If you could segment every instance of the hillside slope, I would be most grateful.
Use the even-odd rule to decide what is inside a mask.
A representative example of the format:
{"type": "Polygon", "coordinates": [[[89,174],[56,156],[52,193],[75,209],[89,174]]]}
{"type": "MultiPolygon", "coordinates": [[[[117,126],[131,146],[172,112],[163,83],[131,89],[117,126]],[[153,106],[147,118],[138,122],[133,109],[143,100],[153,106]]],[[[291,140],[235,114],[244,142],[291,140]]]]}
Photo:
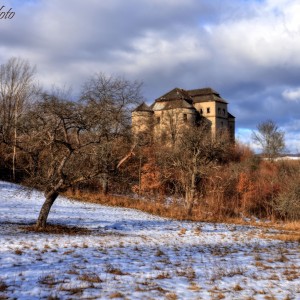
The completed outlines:
{"type": "Polygon", "coordinates": [[[272,239],[273,231],[254,227],[220,224],[181,222],[160,218],[134,210],[81,203],[60,198],[55,203],[49,217],[49,223],[79,227],[91,230],[72,235],[29,232],[25,229],[36,221],[43,199],[42,194],[35,191],[31,193],[19,186],[0,181],[0,298],[36,299],[192,299],[268,299],[273,295],[277,299],[300,299],[300,253],[299,243],[283,242],[272,239]]]}

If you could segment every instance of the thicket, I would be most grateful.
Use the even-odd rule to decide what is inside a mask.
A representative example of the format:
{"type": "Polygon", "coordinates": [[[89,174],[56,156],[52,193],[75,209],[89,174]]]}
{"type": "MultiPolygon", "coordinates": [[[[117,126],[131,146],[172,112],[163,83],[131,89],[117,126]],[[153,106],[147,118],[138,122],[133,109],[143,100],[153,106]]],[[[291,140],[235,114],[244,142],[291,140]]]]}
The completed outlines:
{"type": "Polygon", "coordinates": [[[135,208],[159,215],[184,220],[197,220],[224,221],[232,219],[269,220],[274,221],[296,221],[300,219],[300,162],[295,160],[267,161],[262,159],[251,151],[247,146],[236,143],[228,156],[228,160],[211,168],[202,179],[197,181],[194,203],[191,212],[188,214],[188,204],[185,198],[185,190],[179,180],[180,170],[166,168],[166,164],[161,164],[160,153],[167,150],[160,147],[149,146],[139,150],[139,155],[133,156],[121,169],[118,183],[112,181],[110,194],[103,195],[100,184],[91,185],[87,187],[68,191],[67,195],[75,198],[104,204],[135,208]],[[123,182],[121,178],[127,178],[123,182]]]}
{"type": "Polygon", "coordinates": [[[36,227],[45,227],[48,214],[53,203],[59,194],[64,193],[80,199],[91,200],[101,203],[139,208],[157,214],[180,219],[199,220],[222,220],[241,217],[280,220],[300,220],[300,163],[296,161],[288,161],[262,160],[246,146],[239,143],[232,144],[225,131],[213,139],[207,124],[201,122],[193,129],[180,129],[175,142],[166,145],[148,137],[140,139],[131,135],[130,110],[142,100],[139,83],[97,74],[85,83],[78,102],[70,101],[67,96],[59,93],[47,93],[36,87],[33,78],[34,71],[27,62],[17,59],[12,59],[6,64],[0,67],[0,175],[2,179],[20,182],[44,191],[45,198],[36,227]]]}
{"type": "MultiPolygon", "coordinates": [[[[290,160],[271,161],[262,159],[251,151],[247,146],[237,143],[227,152],[226,160],[210,167],[203,176],[198,178],[196,186],[195,199],[190,216],[186,209],[185,192],[179,177],[182,169],[174,167],[170,168],[159,161],[160,154],[167,149],[152,147],[148,147],[143,150],[143,163],[139,165],[136,162],[136,177],[132,176],[133,191],[147,201],[164,204],[167,209],[181,207],[179,219],[200,219],[221,220],[238,217],[277,220],[300,220],[300,162],[296,160],[290,160]],[[138,179],[137,174],[141,174],[138,179]]],[[[129,164],[135,163],[131,160],[129,164]]]]}

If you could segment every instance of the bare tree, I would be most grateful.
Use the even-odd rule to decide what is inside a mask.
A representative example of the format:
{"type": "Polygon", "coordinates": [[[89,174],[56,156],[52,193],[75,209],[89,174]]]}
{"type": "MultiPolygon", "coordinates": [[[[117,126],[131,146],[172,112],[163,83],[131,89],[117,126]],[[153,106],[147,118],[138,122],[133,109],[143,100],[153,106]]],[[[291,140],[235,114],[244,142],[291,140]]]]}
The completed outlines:
{"type": "Polygon", "coordinates": [[[195,202],[197,190],[200,182],[209,172],[212,168],[225,159],[229,152],[229,145],[230,147],[229,137],[224,133],[219,133],[216,137],[212,137],[210,127],[207,123],[202,122],[199,126],[185,129],[179,137],[179,143],[175,144],[175,147],[168,151],[164,150],[166,154],[164,158],[168,168],[173,168],[173,173],[177,175],[177,180],[185,194],[185,201],[187,209],[187,213],[190,217],[195,202]]]}
{"type": "Polygon", "coordinates": [[[170,109],[165,112],[165,132],[168,134],[172,144],[174,146],[183,128],[182,120],[180,119],[179,112],[175,109],[170,109]]]}
{"type": "Polygon", "coordinates": [[[266,121],[261,123],[257,125],[257,131],[253,131],[252,136],[253,141],[261,147],[264,155],[266,155],[269,160],[273,160],[277,156],[284,151],[285,147],[285,143],[284,132],[279,129],[275,122],[271,120],[266,121]]]}
{"type": "Polygon", "coordinates": [[[18,136],[17,135],[17,129],[19,120],[29,102],[37,91],[37,87],[34,83],[35,68],[31,66],[27,61],[20,58],[10,58],[7,63],[0,65],[0,123],[2,142],[4,142],[12,148],[12,169],[13,179],[15,181],[17,148],[16,145],[18,136]]]}
{"type": "MultiPolygon", "coordinates": [[[[129,139],[131,132],[131,112],[133,108],[143,100],[141,93],[141,83],[136,81],[132,82],[120,77],[109,77],[102,73],[97,73],[84,84],[81,97],[82,103],[85,103],[91,122],[98,124],[97,129],[103,137],[101,163],[103,167],[103,171],[101,176],[103,193],[106,194],[108,190],[109,179],[114,172],[119,155],[112,150],[116,139],[129,139]]],[[[125,161],[118,162],[118,166],[125,161]]],[[[132,147],[129,151],[129,153],[132,152],[132,147]]]]}
{"type": "Polygon", "coordinates": [[[107,192],[109,178],[116,175],[119,167],[123,164],[128,154],[131,150],[130,139],[130,105],[139,100],[139,92],[135,90],[138,86],[127,81],[108,78],[103,75],[97,79],[93,78],[86,86],[81,102],[73,102],[52,94],[43,94],[40,100],[33,105],[22,117],[18,129],[18,139],[16,145],[22,155],[23,170],[27,173],[27,180],[29,185],[44,190],[45,201],[41,209],[36,225],[38,229],[45,227],[50,210],[59,194],[80,183],[87,183],[93,180],[102,180],[104,192],[107,192]]]}
{"type": "Polygon", "coordinates": [[[46,198],[41,210],[36,224],[37,228],[44,228],[51,208],[59,194],[78,182],[89,180],[98,174],[98,168],[94,153],[97,151],[96,146],[99,142],[99,138],[86,121],[80,105],[72,102],[56,98],[52,96],[44,95],[42,100],[33,107],[23,118],[18,141],[17,146],[25,157],[24,169],[28,175],[27,179],[31,186],[37,187],[43,190],[46,198]]]}

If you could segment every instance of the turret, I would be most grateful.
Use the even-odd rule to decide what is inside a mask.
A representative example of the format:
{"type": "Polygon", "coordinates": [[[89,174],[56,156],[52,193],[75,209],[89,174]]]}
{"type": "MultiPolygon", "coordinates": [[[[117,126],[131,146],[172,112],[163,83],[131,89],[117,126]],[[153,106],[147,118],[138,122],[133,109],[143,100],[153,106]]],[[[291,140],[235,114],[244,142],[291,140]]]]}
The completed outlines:
{"type": "Polygon", "coordinates": [[[135,110],[132,111],[132,132],[134,137],[136,137],[140,135],[146,135],[144,134],[150,135],[152,132],[153,120],[153,116],[154,112],[153,111],[148,105],[143,102],[142,104],[138,106],[135,110]]]}

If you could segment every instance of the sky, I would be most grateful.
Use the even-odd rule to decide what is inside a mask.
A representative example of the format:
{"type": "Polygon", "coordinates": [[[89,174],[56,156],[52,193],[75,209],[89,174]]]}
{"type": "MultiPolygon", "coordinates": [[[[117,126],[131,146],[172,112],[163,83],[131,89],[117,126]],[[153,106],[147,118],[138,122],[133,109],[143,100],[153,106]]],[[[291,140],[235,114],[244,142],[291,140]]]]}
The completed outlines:
{"type": "Polygon", "coordinates": [[[46,89],[54,85],[60,87],[71,87],[75,94],[79,92],[84,82],[96,73],[102,72],[106,74],[143,82],[143,94],[147,103],[151,103],[157,98],[174,88],[192,89],[210,87],[219,92],[221,96],[229,102],[229,110],[236,118],[236,138],[256,149],[251,140],[251,133],[259,123],[272,119],[285,133],[287,150],[293,153],[300,152],[300,0],[294,0],[108,0],[0,0],[0,14],[11,9],[15,14],[12,19],[0,19],[0,64],[5,63],[13,55],[27,60],[37,68],[37,79],[46,89]]]}

